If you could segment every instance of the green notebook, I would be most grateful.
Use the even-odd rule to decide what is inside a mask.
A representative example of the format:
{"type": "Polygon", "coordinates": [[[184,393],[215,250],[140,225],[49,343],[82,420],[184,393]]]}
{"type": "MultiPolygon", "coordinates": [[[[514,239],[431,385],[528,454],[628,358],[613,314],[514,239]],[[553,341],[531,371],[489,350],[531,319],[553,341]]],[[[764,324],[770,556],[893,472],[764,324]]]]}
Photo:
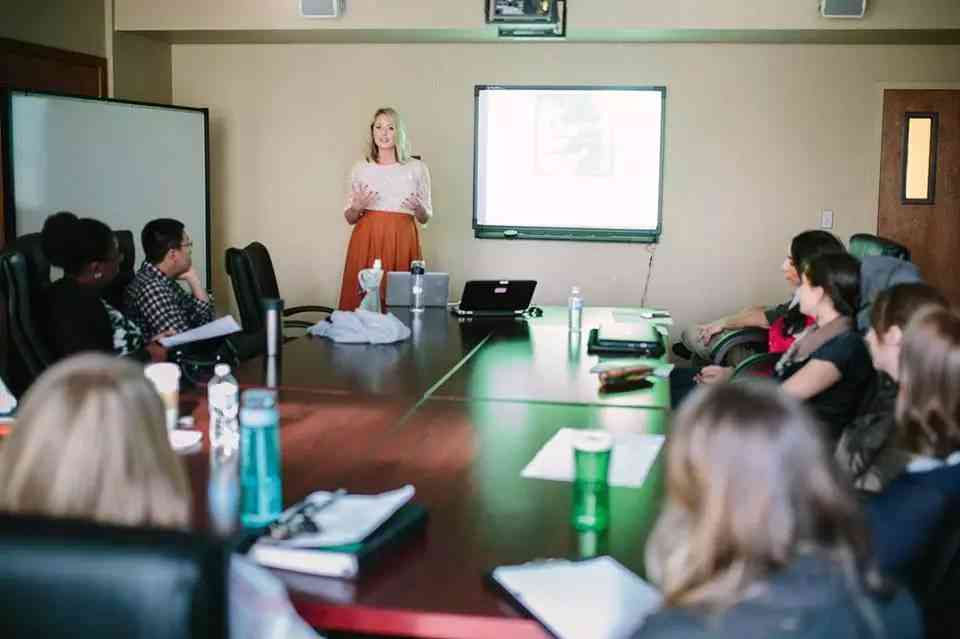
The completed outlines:
{"type": "Polygon", "coordinates": [[[275,544],[263,539],[256,542],[250,550],[250,556],[258,563],[267,567],[317,575],[352,579],[356,577],[366,565],[388,547],[396,545],[424,528],[427,518],[427,511],[423,506],[410,502],[403,506],[364,540],[358,543],[314,548],[294,548],[275,544]]]}

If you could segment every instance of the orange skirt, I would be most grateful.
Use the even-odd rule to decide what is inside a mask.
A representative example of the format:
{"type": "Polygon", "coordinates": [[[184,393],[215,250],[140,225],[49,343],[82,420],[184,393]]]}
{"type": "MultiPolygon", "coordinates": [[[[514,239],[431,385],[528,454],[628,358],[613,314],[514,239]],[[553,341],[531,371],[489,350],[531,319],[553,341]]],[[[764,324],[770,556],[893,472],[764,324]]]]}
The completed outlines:
{"type": "MultiPolygon", "coordinates": [[[[359,220],[354,227],[350,238],[342,280],[339,309],[351,311],[358,307],[363,296],[358,281],[359,270],[372,267],[375,259],[380,257],[384,273],[391,271],[409,271],[411,261],[422,259],[417,223],[412,215],[383,211],[368,211],[359,220]]],[[[381,307],[385,305],[386,283],[386,274],[380,286],[381,307]]]]}

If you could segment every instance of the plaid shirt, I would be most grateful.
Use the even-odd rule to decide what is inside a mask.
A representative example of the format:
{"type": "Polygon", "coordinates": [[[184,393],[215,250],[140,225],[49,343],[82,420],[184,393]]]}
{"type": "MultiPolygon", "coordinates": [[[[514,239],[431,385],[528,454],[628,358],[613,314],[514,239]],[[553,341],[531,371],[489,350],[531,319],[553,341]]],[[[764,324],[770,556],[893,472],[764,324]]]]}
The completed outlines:
{"type": "Polygon", "coordinates": [[[156,266],[145,261],[141,266],[135,277],[127,287],[124,296],[124,303],[127,314],[141,328],[144,338],[149,341],[158,334],[171,329],[178,333],[200,326],[214,320],[214,309],[212,297],[209,301],[198,300],[180,286],[176,281],[162,273],[156,266]]]}

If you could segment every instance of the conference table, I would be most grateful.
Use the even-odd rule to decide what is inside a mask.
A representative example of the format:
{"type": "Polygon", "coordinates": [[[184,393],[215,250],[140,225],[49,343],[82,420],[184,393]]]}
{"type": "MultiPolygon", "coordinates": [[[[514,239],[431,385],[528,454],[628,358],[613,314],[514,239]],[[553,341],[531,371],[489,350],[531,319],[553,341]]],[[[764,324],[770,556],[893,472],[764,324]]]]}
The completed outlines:
{"type": "MultiPolygon", "coordinates": [[[[561,427],[602,428],[612,432],[664,433],[669,412],[668,380],[659,378],[649,389],[603,394],[591,369],[600,359],[587,353],[588,329],[609,321],[646,321],[624,309],[586,308],[582,334],[568,333],[565,308],[546,308],[542,317],[519,320],[463,321],[441,309],[428,309],[419,317],[404,309],[390,309],[412,329],[411,340],[389,345],[336,344],[321,338],[305,337],[286,342],[282,352],[279,384],[284,501],[292,504],[313,491],[343,488],[351,492],[378,493],[411,483],[416,489],[415,500],[427,507],[430,516],[424,532],[377,558],[355,582],[277,570],[300,614],[315,628],[355,633],[427,637],[549,637],[541,625],[518,609],[491,586],[487,577],[495,566],[549,558],[583,558],[607,553],[638,574],[643,574],[643,544],[656,518],[663,492],[662,453],[640,488],[610,488],[611,525],[606,533],[578,533],[570,524],[572,492],[571,483],[521,478],[521,470],[561,427]]],[[[187,457],[195,487],[197,518],[205,513],[206,454],[187,457]]],[[[243,363],[235,373],[242,385],[261,385],[265,366],[260,358],[243,363]]],[[[206,428],[206,405],[201,401],[193,411],[199,428],[206,428]]]]}

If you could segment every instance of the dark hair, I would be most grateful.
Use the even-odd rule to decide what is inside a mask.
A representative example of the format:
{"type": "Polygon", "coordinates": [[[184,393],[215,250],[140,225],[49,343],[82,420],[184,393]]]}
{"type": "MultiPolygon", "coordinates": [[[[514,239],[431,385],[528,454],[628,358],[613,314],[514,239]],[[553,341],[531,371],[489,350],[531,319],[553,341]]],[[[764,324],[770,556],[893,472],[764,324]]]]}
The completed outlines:
{"type": "Polygon", "coordinates": [[[902,283],[890,287],[881,292],[874,301],[871,309],[870,318],[871,325],[878,335],[883,335],[891,328],[895,326],[905,330],[909,322],[919,310],[929,307],[938,307],[945,308],[949,307],[949,303],[943,294],[932,286],[922,283],[902,283]]]}
{"type": "Polygon", "coordinates": [[[151,221],[145,225],[141,233],[141,238],[146,260],[152,264],[157,264],[162,262],[168,251],[180,248],[184,235],[184,224],[177,220],[169,218],[160,218],[151,221]]]}
{"type": "MultiPolygon", "coordinates": [[[[835,253],[845,253],[846,250],[842,242],[829,232],[821,230],[808,230],[797,235],[792,239],[790,247],[790,258],[798,273],[803,273],[804,265],[814,258],[822,254],[835,253]]],[[[784,331],[786,335],[796,335],[806,327],[806,318],[800,310],[798,304],[790,308],[784,318],[784,331]]]]}
{"type": "Polygon", "coordinates": [[[825,293],[832,301],[836,310],[841,314],[848,317],[855,316],[859,305],[860,293],[860,261],[855,257],[847,253],[830,253],[819,255],[806,263],[802,272],[812,286],[823,288],[825,293]]]}
{"type": "Polygon", "coordinates": [[[115,240],[112,230],[104,223],[91,218],[79,218],[69,211],[61,211],[48,217],[44,223],[41,234],[41,247],[50,263],[61,268],[69,275],[78,275],[91,263],[97,261],[105,261],[110,258],[115,240]]]}

